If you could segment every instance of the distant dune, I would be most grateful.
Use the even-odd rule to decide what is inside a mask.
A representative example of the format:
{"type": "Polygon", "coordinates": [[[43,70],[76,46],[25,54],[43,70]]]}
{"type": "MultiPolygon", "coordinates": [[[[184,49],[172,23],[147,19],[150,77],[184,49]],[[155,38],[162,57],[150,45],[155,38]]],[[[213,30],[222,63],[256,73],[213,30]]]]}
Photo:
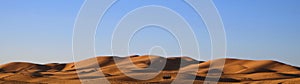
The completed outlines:
{"type": "MultiPolygon", "coordinates": [[[[194,59],[187,57],[174,57],[166,58],[158,56],[151,56],[147,55],[141,56],[136,55],[132,56],[125,57],[109,56],[100,56],[96,58],[92,58],[73,63],[58,64],[58,63],[41,64],[37,64],[22,62],[14,62],[5,64],[0,66],[0,84],[32,84],[39,83],[62,84],[79,84],[82,82],[87,82],[91,81],[107,79],[113,84],[118,84],[122,83],[127,84],[169,84],[176,79],[180,80],[182,82],[187,82],[194,81],[195,84],[202,84],[206,76],[211,75],[207,72],[214,69],[209,69],[211,62],[216,62],[224,60],[226,61],[222,72],[219,73],[223,74],[217,82],[220,84],[244,83],[263,84],[300,84],[300,68],[275,61],[269,60],[253,60],[235,59],[229,58],[219,59],[207,61],[198,61],[194,59]],[[147,76],[155,74],[158,75],[153,78],[145,80],[137,80],[133,78],[127,76],[127,75],[136,77],[141,78],[147,76]],[[152,64],[161,65],[161,66],[150,66],[152,64]],[[100,70],[104,74],[97,74],[100,70]],[[97,60],[97,63],[90,63],[95,60],[97,60]],[[163,70],[158,69],[165,64],[165,66],[161,68],[163,70]],[[126,76],[123,72],[128,73],[126,76]],[[130,65],[131,61],[134,65],[130,65]],[[114,59],[119,60],[114,62],[114,59]],[[102,68],[97,68],[98,65],[102,68]],[[117,63],[119,67],[115,65],[117,63]],[[122,67],[122,70],[118,69],[122,67]],[[80,74],[80,77],[77,75],[80,74]]],[[[208,81],[211,79],[207,77],[208,81]]]]}

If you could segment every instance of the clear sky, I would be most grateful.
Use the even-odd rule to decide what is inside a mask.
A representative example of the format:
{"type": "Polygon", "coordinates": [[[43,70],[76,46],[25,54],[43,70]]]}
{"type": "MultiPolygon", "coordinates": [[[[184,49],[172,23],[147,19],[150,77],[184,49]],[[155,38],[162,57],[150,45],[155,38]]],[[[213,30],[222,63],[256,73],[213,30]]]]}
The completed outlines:
{"type": "MultiPolygon", "coordinates": [[[[0,64],[15,61],[25,61],[38,63],[59,62],[69,62],[73,61],[72,56],[72,39],[73,27],[78,11],[85,0],[1,0],[0,3],[0,58],[0,64]]],[[[246,59],[260,59],[258,60],[268,59],[281,61],[286,63],[300,66],[300,62],[296,59],[300,59],[300,8],[300,0],[213,0],[223,20],[225,28],[227,40],[227,57],[232,57],[246,59]]],[[[148,5],[159,5],[167,7],[181,14],[191,25],[196,34],[199,44],[201,55],[202,56],[200,60],[206,60],[210,58],[210,39],[206,28],[193,9],[181,0],[130,0],[130,2],[126,0],[121,0],[108,10],[103,22],[100,26],[105,27],[97,30],[96,41],[96,49],[97,55],[110,55],[110,38],[114,29],[114,25],[118,22],[118,20],[128,12],[138,7],[148,5]]],[[[170,33],[159,28],[151,27],[136,33],[130,44],[130,53],[135,54],[147,54],[149,49],[153,46],[158,45],[162,46],[166,51],[171,52],[167,55],[174,56],[179,55],[178,45],[175,38],[170,33]]],[[[82,59],[88,58],[90,57],[82,57],[82,59]]]]}

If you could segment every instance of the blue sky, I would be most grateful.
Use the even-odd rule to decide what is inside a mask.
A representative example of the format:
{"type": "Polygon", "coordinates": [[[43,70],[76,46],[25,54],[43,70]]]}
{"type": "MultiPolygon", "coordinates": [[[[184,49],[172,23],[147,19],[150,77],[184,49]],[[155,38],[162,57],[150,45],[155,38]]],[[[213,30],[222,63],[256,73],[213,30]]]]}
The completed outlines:
{"type": "MultiPolygon", "coordinates": [[[[73,26],[78,12],[84,1],[82,0],[25,0],[1,0],[0,7],[0,58],[0,64],[13,61],[26,61],[38,63],[59,62],[69,62],[73,61],[72,56],[72,40],[73,26]]],[[[227,57],[231,57],[249,59],[257,59],[261,60],[266,59],[276,60],[295,65],[300,65],[298,61],[300,54],[300,23],[299,25],[300,19],[300,0],[213,0],[223,20],[227,39],[227,57]]],[[[96,41],[96,51],[98,55],[110,55],[110,38],[112,34],[113,27],[122,16],[137,7],[148,5],[161,5],[169,8],[181,14],[191,25],[196,34],[199,44],[202,60],[206,60],[210,58],[210,39],[206,28],[195,12],[191,7],[179,0],[168,0],[164,1],[158,0],[144,0],[146,1],[137,0],[129,2],[125,0],[121,0],[110,9],[104,17],[104,22],[98,26],[104,27],[97,30],[96,41]]],[[[175,56],[179,54],[178,45],[175,38],[168,32],[157,28],[148,28],[139,32],[134,36],[130,47],[132,53],[144,54],[148,52],[149,48],[155,45],[160,45],[167,51],[170,56],[175,56]]],[[[90,57],[82,57],[82,59],[88,58],[90,57]]]]}

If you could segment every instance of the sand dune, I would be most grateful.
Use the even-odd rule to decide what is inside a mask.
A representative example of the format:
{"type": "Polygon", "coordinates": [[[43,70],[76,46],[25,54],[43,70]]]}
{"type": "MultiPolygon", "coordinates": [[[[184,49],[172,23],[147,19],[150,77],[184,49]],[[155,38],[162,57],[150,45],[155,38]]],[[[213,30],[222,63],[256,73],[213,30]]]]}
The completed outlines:
{"type": "Polygon", "coordinates": [[[102,80],[109,80],[112,84],[129,83],[137,84],[141,83],[168,84],[175,80],[180,80],[179,82],[185,83],[192,82],[192,81],[196,84],[203,83],[205,79],[212,82],[216,82],[210,79],[216,79],[212,76],[207,76],[209,71],[214,69],[209,69],[210,64],[213,62],[217,62],[221,60],[226,60],[222,73],[220,69],[220,73],[223,74],[217,82],[220,84],[225,83],[241,83],[276,84],[296,84],[300,83],[300,71],[299,67],[288,65],[280,62],[269,60],[248,60],[228,58],[212,60],[204,62],[205,61],[198,61],[188,57],[174,57],[166,58],[158,56],[154,56],[146,55],[142,56],[134,55],[126,57],[108,56],[100,56],[96,58],[92,58],[72,63],[68,63],[60,64],[56,63],[42,64],[37,64],[22,62],[14,62],[0,65],[0,84],[28,84],[42,83],[59,84],[80,84],[81,82],[85,82],[89,83],[98,82],[102,80]],[[155,77],[145,80],[138,80],[131,77],[143,78],[149,77],[154,76],[155,77]],[[101,70],[104,74],[98,74],[101,70]],[[91,61],[96,61],[94,63],[91,61]]]}

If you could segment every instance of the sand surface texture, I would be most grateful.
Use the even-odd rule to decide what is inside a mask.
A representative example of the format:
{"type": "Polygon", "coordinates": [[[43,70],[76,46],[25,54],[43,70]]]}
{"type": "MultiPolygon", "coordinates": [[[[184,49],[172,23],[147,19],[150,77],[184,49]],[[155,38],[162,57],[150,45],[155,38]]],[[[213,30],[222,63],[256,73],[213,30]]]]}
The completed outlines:
{"type": "Polygon", "coordinates": [[[98,82],[98,84],[104,84],[103,80],[107,80],[113,84],[169,84],[175,81],[179,84],[192,82],[195,84],[203,84],[205,79],[211,82],[215,82],[217,81],[211,80],[219,77],[214,77],[214,73],[207,74],[211,70],[215,70],[213,72],[218,73],[218,71],[222,74],[220,78],[217,82],[220,84],[238,84],[242,83],[249,84],[300,84],[300,68],[275,61],[269,60],[253,60],[235,59],[229,58],[223,59],[219,59],[207,61],[198,61],[188,57],[174,57],[166,58],[158,56],[151,56],[147,55],[141,56],[134,55],[134,56],[123,57],[111,56],[100,56],[96,58],[92,58],[73,63],[58,64],[58,63],[41,64],[37,64],[22,62],[14,62],[0,65],[0,84],[38,84],[42,83],[51,84],[79,84],[83,82],[92,84],[98,82]],[[222,72],[219,68],[213,69],[209,69],[210,64],[213,62],[223,61],[222,60],[226,61],[222,72]],[[139,80],[134,78],[144,78],[143,80],[139,80]],[[101,70],[102,74],[98,74],[101,70]]]}

